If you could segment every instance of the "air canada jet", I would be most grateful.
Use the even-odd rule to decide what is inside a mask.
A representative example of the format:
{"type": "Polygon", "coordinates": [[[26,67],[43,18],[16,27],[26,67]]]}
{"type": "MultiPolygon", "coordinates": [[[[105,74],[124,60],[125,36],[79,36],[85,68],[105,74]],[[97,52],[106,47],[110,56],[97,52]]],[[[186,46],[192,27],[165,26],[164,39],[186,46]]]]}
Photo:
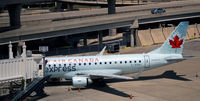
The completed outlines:
{"type": "Polygon", "coordinates": [[[46,58],[45,73],[45,75],[51,75],[51,78],[60,78],[71,79],[74,87],[80,88],[82,87],[86,87],[88,84],[93,83],[100,83],[100,85],[104,77],[110,78],[121,79],[127,79],[125,80],[133,79],[137,79],[143,71],[149,70],[166,65],[182,61],[184,58],[182,54],[184,41],[189,23],[188,21],[185,21],[180,23],[168,38],[162,45],[162,46],[154,50],[144,54],[136,54],[114,55],[103,55],[104,50],[105,52],[105,46],[104,48],[98,55],[94,56],[86,56],[68,57],[46,58]],[[138,73],[135,77],[131,77],[123,76],[123,74],[129,74],[132,73],[138,73]]]}

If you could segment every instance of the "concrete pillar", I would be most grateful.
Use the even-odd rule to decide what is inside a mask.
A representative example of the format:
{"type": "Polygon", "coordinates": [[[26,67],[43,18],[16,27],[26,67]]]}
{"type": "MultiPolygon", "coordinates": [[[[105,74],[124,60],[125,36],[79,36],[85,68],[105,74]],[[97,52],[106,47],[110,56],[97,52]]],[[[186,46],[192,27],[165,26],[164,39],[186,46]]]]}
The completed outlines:
{"type": "Polygon", "coordinates": [[[116,29],[109,29],[109,36],[113,36],[116,35],[117,31],[116,29]]]}
{"type": "Polygon", "coordinates": [[[67,3],[67,9],[71,11],[73,10],[73,4],[71,3],[67,3]]]}
{"type": "Polygon", "coordinates": [[[137,34],[137,28],[139,28],[138,19],[135,19],[133,23],[130,27],[131,30],[130,35],[130,46],[133,47],[139,45],[139,38],[137,34]]]}
{"type": "Polygon", "coordinates": [[[130,45],[131,47],[130,42],[131,44],[130,39],[131,41],[130,34],[131,36],[130,32],[124,32],[123,35],[123,43],[126,47],[130,47],[130,45]]]}
{"type": "Polygon", "coordinates": [[[126,32],[123,32],[123,42],[122,40],[123,44],[123,45],[127,45],[127,39],[126,34],[127,36],[126,32]]]}
{"type": "Polygon", "coordinates": [[[13,56],[12,45],[10,41],[9,46],[9,59],[13,59],[13,56]]]}
{"type": "Polygon", "coordinates": [[[137,0],[138,5],[140,1],[141,0],[137,0]]]}
{"type": "Polygon", "coordinates": [[[87,34],[84,34],[84,41],[83,39],[84,43],[84,46],[87,46],[87,34]]]}
{"type": "Polygon", "coordinates": [[[107,0],[108,4],[108,14],[115,14],[116,13],[116,9],[115,6],[116,0],[107,0]]]}
{"type": "Polygon", "coordinates": [[[62,5],[62,2],[56,1],[55,2],[56,9],[61,9],[62,5]]]}
{"type": "Polygon", "coordinates": [[[103,36],[102,35],[103,31],[98,31],[98,39],[99,45],[99,49],[102,49],[103,45],[103,41],[102,43],[103,39],[103,36]]]}
{"type": "Polygon", "coordinates": [[[133,29],[135,28],[131,29],[130,38],[130,45],[131,47],[140,46],[140,44],[139,37],[137,31],[138,33],[137,29],[133,29]]]}
{"type": "Polygon", "coordinates": [[[26,46],[24,41],[23,44],[22,48],[23,48],[22,58],[26,58],[26,46]]]}
{"type": "Polygon", "coordinates": [[[75,39],[72,44],[73,49],[74,48],[77,48],[78,47],[78,43],[75,39]]]}
{"type": "Polygon", "coordinates": [[[0,7],[0,13],[3,13],[4,11],[4,9],[0,7]]]}
{"type": "Polygon", "coordinates": [[[14,5],[8,5],[8,9],[10,21],[10,27],[19,28],[21,26],[20,17],[21,9],[21,5],[20,4],[16,4],[14,5]]]}
{"type": "Polygon", "coordinates": [[[131,29],[130,36],[130,47],[134,47],[135,45],[135,30],[133,29],[131,29]]]}
{"type": "Polygon", "coordinates": [[[56,6],[55,10],[58,11],[64,11],[64,9],[62,9],[62,2],[56,1],[55,2],[55,8],[56,6]]]}
{"type": "MultiPolygon", "coordinates": [[[[115,6],[116,0],[107,0],[108,4],[108,14],[115,14],[116,12],[116,7],[115,6]]],[[[116,35],[116,29],[109,29],[109,36],[113,36],[116,35]]]]}

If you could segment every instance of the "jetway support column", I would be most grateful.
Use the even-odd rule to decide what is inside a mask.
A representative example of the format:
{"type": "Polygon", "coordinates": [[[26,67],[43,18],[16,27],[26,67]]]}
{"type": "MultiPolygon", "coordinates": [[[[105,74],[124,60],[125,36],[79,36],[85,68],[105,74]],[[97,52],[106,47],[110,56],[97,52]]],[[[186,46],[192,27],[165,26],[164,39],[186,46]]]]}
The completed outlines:
{"type": "MultiPolygon", "coordinates": [[[[116,0],[107,0],[108,4],[108,14],[115,14],[116,12],[116,6],[115,8],[116,4],[115,6],[116,2],[116,0]]],[[[109,36],[113,36],[116,35],[116,29],[109,29],[109,36]]]]}
{"type": "Polygon", "coordinates": [[[19,28],[21,25],[20,17],[21,11],[21,4],[15,4],[13,5],[8,5],[8,10],[10,21],[10,27],[15,28],[19,28]]]}
{"type": "Polygon", "coordinates": [[[103,39],[103,36],[102,35],[103,31],[98,31],[98,36],[99,48],[101,50],[103,46],[103,41],[102,43],[103,39]]]}

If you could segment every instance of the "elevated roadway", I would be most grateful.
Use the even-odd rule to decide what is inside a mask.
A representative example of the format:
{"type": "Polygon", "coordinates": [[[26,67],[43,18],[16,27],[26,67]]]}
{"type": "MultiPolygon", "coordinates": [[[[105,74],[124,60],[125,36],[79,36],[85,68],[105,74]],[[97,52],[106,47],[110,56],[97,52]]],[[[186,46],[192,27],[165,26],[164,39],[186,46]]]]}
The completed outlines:
{"type": "MultiPolygon", "coordinates": [[[[46,20],[50,21],[60,19],[67,19],[78,18],[94,16],[105,15],[109,14],[107,8],[101,8],[103,9],[86,10],[81,11],[63,12],[50,13],[42,14],[27,15],[23,15],[21,16],[21,20],[22,24],[28,22],[40,22],[46,20]]],[[[192,1],[194,2],[188,1],[180,1],[178,2],[170,2],[166,3],[152,4],[136,6],[122,7],[117,7],[116,9],[116,13],[120,13],[135,12],[143,11],[147,10],[149,11],[154,8],[162,8],[169,9],[171,8],[172,10],[177,8],[182,9],[187,6],[187,7],[191,7],[200,5],[200,1],[192,1]]],[[[0,17],[1,23],[0,21],[0,25],[4,25],[9,23],[9,18],[5,16],[4,17],[0,17]]]]}
{"type": "Polygon", "coordinates": [[[53,0],[0,0],[0,7],[8,5],[19,4],[27,4],[39,2],[44,2],[55,1],[53,0]]]}
{"type": "MultiPolygon", "coordinates": [[[[73,4],[86,5],[101,6],[107,6],[107,4],[108,4],[106,0],[104,1],[97,0],[95,1],[79,0],[59,0],[60,2],[73,3],[73,4]]],[[[127,6],[139,4],[135,1],[130,2],[132,1],[122,0],[120,1],[116,1],[116,4],[114,5],[119,6],[127,6]]]]}
{"type": "Polygon", "coordinates": [[[137,19],[139,24],[145,24],[150,23],[161,22],[177,20],[191,18],[199,18],[200,16],[200,7],[198,6],[193,6],[193,8],[189,7],[173,9],[168,9],[166,13],[162,14],[154,15],[150,13],[150,10],[138,12],[127,12],[108,15],[91,16],[87,17],[61,20],[52,21],[51,23],[46,23],[35,26],[36,25],[28,25],[24,26],[19,29],[9,31],[1,33],[0,40],[0,44],[6,44],[10,41],[14,42],[18,42],[19,40],[26,41],[39,39],[55,37],[69,35],[83,33],[87,32],[103,30],[108,29],[123,27],[132,25],[134,20],[137,19]]]}

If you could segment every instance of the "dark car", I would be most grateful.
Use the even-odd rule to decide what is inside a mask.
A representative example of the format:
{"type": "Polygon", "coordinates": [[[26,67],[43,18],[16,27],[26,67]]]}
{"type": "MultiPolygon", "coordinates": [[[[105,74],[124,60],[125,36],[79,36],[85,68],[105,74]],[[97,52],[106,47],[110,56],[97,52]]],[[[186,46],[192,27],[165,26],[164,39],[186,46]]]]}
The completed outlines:
{"type": "Polygon", "coordinates": [[[156,9],[152,9],[151,12],[153,14],[159,14],[167,12],[164,10],[166,9],[160,8],[154,8],[156,9]]]}

